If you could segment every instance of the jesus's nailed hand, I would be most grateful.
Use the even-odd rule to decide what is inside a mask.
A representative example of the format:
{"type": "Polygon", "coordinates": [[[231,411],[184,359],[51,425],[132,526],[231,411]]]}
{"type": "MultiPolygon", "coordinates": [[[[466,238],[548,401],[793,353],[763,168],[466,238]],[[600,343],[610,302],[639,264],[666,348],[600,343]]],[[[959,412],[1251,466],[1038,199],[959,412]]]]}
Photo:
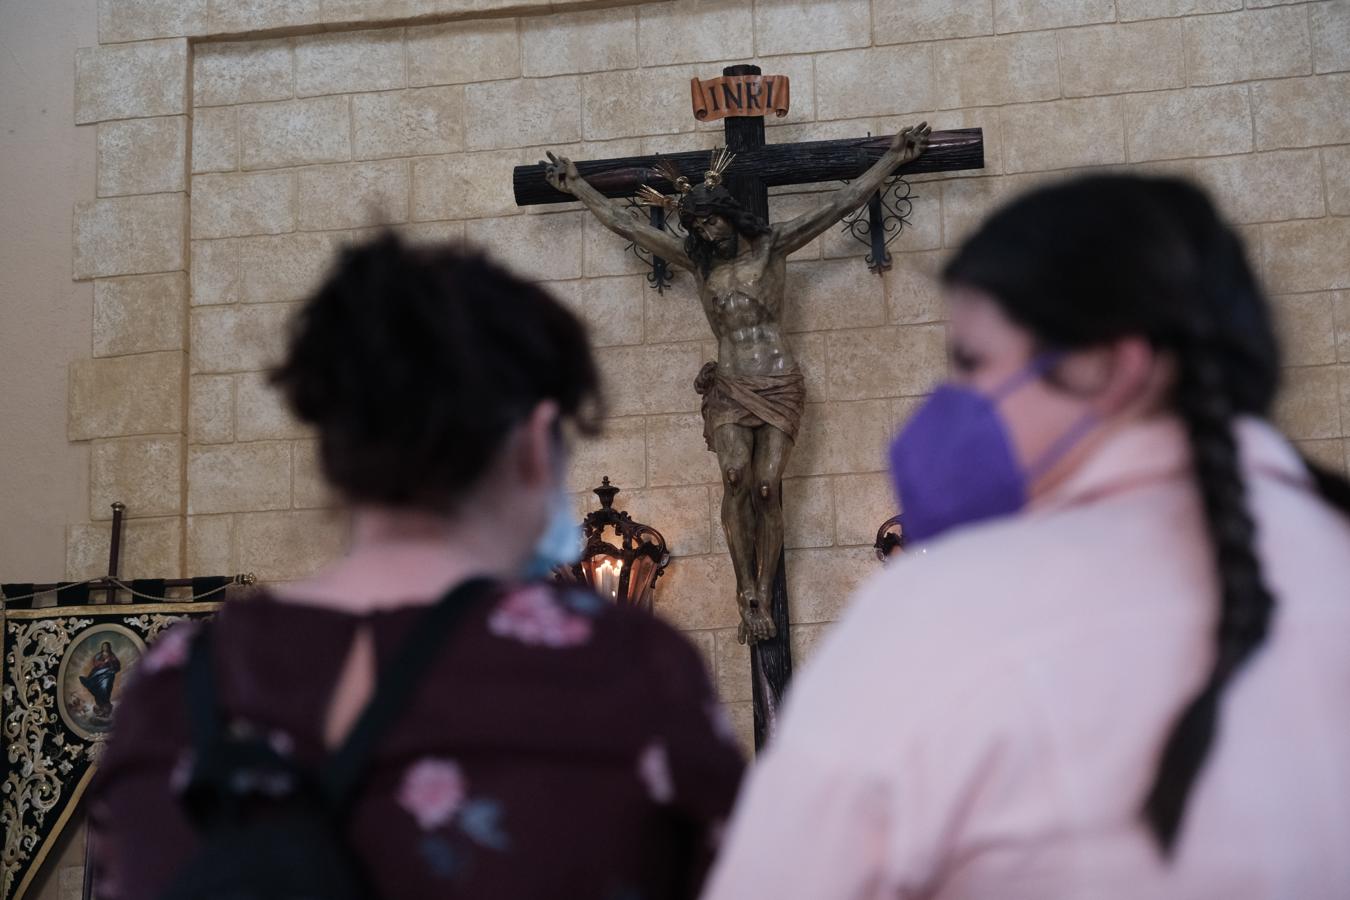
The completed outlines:
{"type": "Polygon", "coordinates": [[[907,127],[899,131],[892,140],[891,151],[901,153],[906,161],[914,159],[921,155],[927,147],[931,131],[930,127],[926,122],[922,122],[917,126],[907,127]]]}
{"type": "Polygon", "coordinates": [[[555,156],[552,151],[545,151],[549,161],[540,160],[540,164],[545,167],[545,177],[549,184],[558,190],[567,193],[572,193],[571,185],[574,179],[579,179],[580,175],[575,165],[567,156],[555,156]]]}

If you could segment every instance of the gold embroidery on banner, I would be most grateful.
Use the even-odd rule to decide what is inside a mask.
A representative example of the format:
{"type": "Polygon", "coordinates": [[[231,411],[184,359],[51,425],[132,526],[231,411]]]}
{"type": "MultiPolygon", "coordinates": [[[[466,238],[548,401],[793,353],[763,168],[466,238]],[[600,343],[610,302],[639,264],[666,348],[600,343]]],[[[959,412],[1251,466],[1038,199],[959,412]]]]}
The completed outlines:
{"type": "Polygon", "coordinates": [[[6,758],[6,774],[0,786],[0,823],[5,835],[0,857],[0,900],[21,900],[72,815],[93,774],[108,735],[101,713],[93,719],[87,702],[75,704],[69,695],[97,653],[108,650],[118,657],[120,667],[108,696],[114,704],[121,688],[149,645],[166,629],[183,620],[213,614],[221,603],[158,603],[7,610],[0,606],[4,645],[0,661],[0,727],[6,758]]]}

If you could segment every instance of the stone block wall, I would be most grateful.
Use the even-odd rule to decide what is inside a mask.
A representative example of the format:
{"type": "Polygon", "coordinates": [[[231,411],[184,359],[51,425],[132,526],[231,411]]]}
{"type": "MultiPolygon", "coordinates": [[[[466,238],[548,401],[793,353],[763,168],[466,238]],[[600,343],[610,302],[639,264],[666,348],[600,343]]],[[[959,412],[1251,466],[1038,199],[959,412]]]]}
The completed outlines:
{"type": "MultiPolygon", "coordinates": [[[[677,556],[656,592],[659,610],[700,644],[737,721],[749,725],[747,651],[735,642],[732,574],[717,516],[721,491],[714,456],[705,450],[692,378],[716,349],[685,274],[662,296],[646,287],[639,262],[576,205],[519,210],[511,200],[510,169],[553,150],[582,159],[714,147],[721,127],[696,123],[688,110],[687,79],[747,60],[792,78],[793,111],[767,125],[770,142],[863,136],[927,119],[936,128],[983,127],[988,165],[981,171],[915,179],[913,221],[892,247],[895,267],[880,278],[864,267],[865,247],[834,230],[791,259],[787,325],[808,377],[808,407],[785,487],[794,644],[804,657],[858,581],[877,568],[869,544],[894,506],[883,463],[886,440],[945,368],[943,310],[933,276],[946,256],[992,207],[1018,191],[1071,172],[1107,166],[1190,175],[1211,188],[1241,229],[1278,310],[1289,366],[1278,419],[1306,452],[1343,471],[1350,455],[1350,6],[1340,0],[1282,3],[1228,0],[698,0],[610,4],[501,0],[101,0],[100,44],[77,57],[77,119],[98,129],[98,195],[75,209],[74,275],[96,282],[93,354],[71,370],[69,439],[92,442],[90,519],[68,529],[68,577],[98,573],[106,552],[110,498],[131,503],[125,570],[161,574],[254,571],[269,581],[300,578],[341,550],[344,528],[316,471],[314,439],[283,410],[261,376],[280,351],[288,318],[342,244],[387,224],[421,240],[470,239],[546,284],[589,323],[607,376],[611,416],[605,436],[578,449],[568,478],[580,511],[595,505],[588,491],[606,474],[624,489],[617,504],[664,531],[677,556]]],[[[773,217],[790,217],[817,200],[817,185],[773,192],[773,217]]]]}

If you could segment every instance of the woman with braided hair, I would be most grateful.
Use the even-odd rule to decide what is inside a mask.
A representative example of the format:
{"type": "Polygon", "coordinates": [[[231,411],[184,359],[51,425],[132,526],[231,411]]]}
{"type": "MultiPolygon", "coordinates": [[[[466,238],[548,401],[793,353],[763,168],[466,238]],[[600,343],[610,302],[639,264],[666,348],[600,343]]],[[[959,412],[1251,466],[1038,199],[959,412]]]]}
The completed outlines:
{"type": "Polygon", "coordinates": [[[779,735],[748,783],[706,897],[1120,899],[1131,898],[1350,898],[1350,484],[1304,461],[1267,420],[1279,382],[1279,357],[1268,308],[1235,235],[1199,189],[1176,179],[1097,174],[1039,189],[996,212],[957,252],[943,272],[950,299],[951,381],[938,388],[895,440],[890,459],[909,538],[925,550],[879,573],[863,589],[793,689],[779,735]]]}

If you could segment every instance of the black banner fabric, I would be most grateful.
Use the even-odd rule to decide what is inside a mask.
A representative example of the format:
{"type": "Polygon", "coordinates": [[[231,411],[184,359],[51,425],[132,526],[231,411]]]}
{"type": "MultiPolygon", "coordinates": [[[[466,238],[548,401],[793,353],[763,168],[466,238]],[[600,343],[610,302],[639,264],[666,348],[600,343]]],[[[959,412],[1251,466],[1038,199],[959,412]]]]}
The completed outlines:
{"type": "Polygon", "coordinates": [[[72,814],[91,777],[111,730],[123,689],[149,646],[168,628],[183,620],[210,616],[220,608],[220,602],[173,602],[72,606],[3,610],[3,657],[0,661],[0,724],[7,764],[0,790],[0,824],[5,838],[0,860],[0,900],[20,900],[72,814]]]}

